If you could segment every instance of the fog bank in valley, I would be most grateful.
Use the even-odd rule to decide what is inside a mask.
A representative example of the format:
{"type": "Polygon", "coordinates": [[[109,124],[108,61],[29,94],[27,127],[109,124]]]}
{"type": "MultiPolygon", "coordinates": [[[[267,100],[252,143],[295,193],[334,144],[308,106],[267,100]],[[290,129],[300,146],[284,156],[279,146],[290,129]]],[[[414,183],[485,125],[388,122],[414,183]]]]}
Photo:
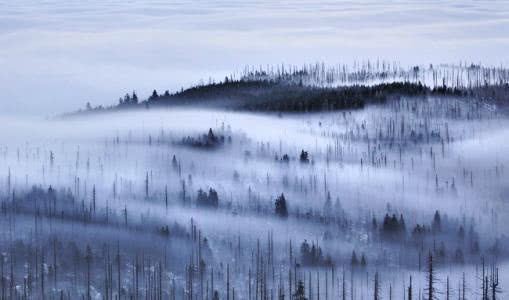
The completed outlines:
{"type": "Polygon", "coordinates": [[[0,136],[0,185],[1,210],[2,292],[5,297],[34,298],[46,297],[110,299],[196,299],[266,299],[275,297],[291,299],[365,299],[381,296],[385,299],[418,299],[431,294],[476,299],[485,292],[504,292],[509,278],[507,228],[503,223],[508,214],[507,147],[504,142],[509,136],[507,115],[495,106],[471,97],[404,97],[354,110],[307,113],[246,113],[194,107],[139,110],[43,120],[29,117],[1,117],[11,127],[0,136]]]}

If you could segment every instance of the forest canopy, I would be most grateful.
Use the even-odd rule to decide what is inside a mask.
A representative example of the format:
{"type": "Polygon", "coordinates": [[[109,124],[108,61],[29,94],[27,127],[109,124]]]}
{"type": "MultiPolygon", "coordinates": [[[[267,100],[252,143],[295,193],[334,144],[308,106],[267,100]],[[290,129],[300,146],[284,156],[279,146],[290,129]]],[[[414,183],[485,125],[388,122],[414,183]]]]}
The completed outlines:
{"type": "Polygon", "coordinates": [[[119,98],[117,104],[108,107],[100,106],[94,107],[87,101],[85,109],[65,115],[70,116],[78,114],[120,110],[191,106],[242,111],[271,112],[304,112],[331,111],[362,108],[366,105],[381,103],[404,96],[445,96],[462,97],[469,96],[499,104],[507,102],[505,96],[509,90],[509,71],[504,68],[491,69],[482,66],[472,65],[457,67],[436,67],[431,65],[427,68],[415,66],[406,70],[369,66],[365,69],[349,72],[336,68],[317,65],[291,69],[263,70],[247,70],[237,79],[232,76],[217,82],[211,80],[205,84],[200,84],[174,92],[153,90],[146,99],[141,100],[135,90],[119,98]]]}

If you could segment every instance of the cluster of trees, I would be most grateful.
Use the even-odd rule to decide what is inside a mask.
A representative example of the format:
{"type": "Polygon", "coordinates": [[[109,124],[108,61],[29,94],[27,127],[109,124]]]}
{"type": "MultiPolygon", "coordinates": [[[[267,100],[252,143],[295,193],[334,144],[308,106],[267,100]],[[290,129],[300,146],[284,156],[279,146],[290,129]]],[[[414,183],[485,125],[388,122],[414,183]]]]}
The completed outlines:
{"type": "Polygon", "coordinates": [[[431,65],[427,68],[417,66],[407,69],[394,65],[376,62],[363,66],[361,71],[350,70],[322,65],[282,68],[276,72],[272,70],[246,70],[239,79],[225,77],[224,81],[216,82],[211,81],[172,93],[167,90],[160,95],[155,89],[146,100],[140,101],[135,91],[119,98],[118,104],[105,108],[101,106],[93,107],[87,102],[85,110],[80,110],[76,113],[87,113],[141,106],[148,108],[152,106],[192,105],[213,104],[222,107],[255,111],[284,111],[293,112],[326,111],[361,108],[370,103],[382,102],[392,97],[426,95],[459,96],[469,96],[497,103],[504,102],[509,89],[508,68],[490,68],[477,65],[443,66],[437,68],[431,65]],[[432,74],[433,82],[430,87],[423,84],[427,73],[432,74]],[[390,83],[373,84],[369,83],[379,81],[390,83]],[[330,87],[336,85],[341,87],[330,87]]]}
{"type": "Polygon", "coordinates": [[[17,194],[13,193],[12,198],[12,202],[3,202],[1,208],[4,213],[5,213],[12,209],[18,212],[29,214],[33,214],[37,213],[38,215],[53,218],[67,219],[69,218],[78,217],[78,213],[77,208],[80,208],[79,216],[84,219],[89,219],[95,211],[94,202],[95,196],[93,196],[92,203],[85,206],[84,203],[77,203],[77,202],[69,189],[56,190],[50,185],[47,190],[37,186],[33,186],[29,191],[23,194],[17,194]]]}
{"type": "MultiPolygon", "coordinates": [[[[399,218],[394,214],[390,215],[386,214],[383,220],[382,226],[380,228],[380,232],[382,237],[386,239],[393,240],[406,237],[406,223],[404,219],[403,214],[400,214],[399,218]]],[[[411,233],[415,236],[420,236],[425,234],[429,232],[436,234],[442,232],[442,224],[441,217],[439,211],[436,211],[433,218],[431,225],[428,227],[425,225],[416,224],[411,233]]],[[[373,216],[372,225],[374,230],[378,229],[377,219],[373,216]]],[[[460,227],[460,232],[463,232],[464,236],[464,231],[463,227],[460,227]]]]}
{"type": "MultiPolygon", "coordinates": [[[[117,207],[107,205],[106,207],[97,204],[97,195],[95,186],[92,187],[91,196],[87,199],[82,197],[79,201],[69,189],[61,189],[57,190],[51,186],[46,189],[34,185],[29,191],[21,193],[14,193],[6,200],[4,199],[0,204],[0,212],[3,214],[10,214],[14,213],[26,216],[33,216],[37,223],[44,219],[50,220],[50,222],[77,222],[83,224],[94,224],[109,227],[123,228],[127,230],[135,229],[139,232],[156,233],[165,236],[182,237],[187,237],[186,228],[177,223],[169,227],[164,219],[152,217],[148,222],[142,213],[140,221],[138,218],[132,218],[131,212],[126,205],[117,207]]],[[[217,193],[214,189],[210,189],[209,194],[204,193],[206,198],[205,205],[218,207],[218,198],[217,193]]]]}
{"type": "Polygon", "coordinates": [[[169,90],[167,90],[161,95],[158,94],[157,90],[154,89],[151,95],[148,99],[148,101],[157,101],[161,99],[165,99],[170,97],[171,96],[169,90]]]}
{"type": "Polygon", "coordinates": [[[310,159],[309,161],[309,155],[307,151],[302,150],[300,155],[299,158],[300,162],[305,163],[309,163],[310,159]]]}
{"type": "Polygon", "coordinates": [[[137,95],[135,91],[133,91],[131,96],[129,93],[126,93],[124,97],[120,97],[118,101],[118,106],[121,107],[131,105],[135,105],[139,104],[139,100],[137,95]]]}
{"type": "MultiPolygon", "coordinates": [[[[381,229],[381,236],[386,239],[391,240],[400,238],[405,236],[406,230],[406,224],[402,214],[400,214],[399,221],[394,213],[392,216],[386,214],[384,218],[383,223],[381,229]]],[[[377,220],[373,219],[373,224],[376,228],[376,221],[377,220]]]]}
{"type": "Polygon", "coordinates": [[[189,235],[185,227],[174,221],[173,225],[169,226],[169,225],[162,226],[158,229],[158,233],[166,237],[174,236],[175,237],[185,237],[189,236],[189,235]]]}
{"type": "Polygon", "coordinates": [[[404,95],[411,96],[431,94],[436,95],[463,95],[462,91],[455,88],[440,87],[431,89],[420,83],[400,82],[386,83],[374,85],[358,85],[333,88],[313,86],[306,86],[301,83],[296,83],[283,79],[275,80],[245,78],[238,80],[226,80],[222,82],[193,87],[176,93],[151,98],[159,104],[174,104],[195,103],[199,101],[224,100],[231,107],[255,111],[291,111],[295,112],[316,111],[326,111],[361,108],[368,103],[382,102],[393,96],[404,95]]]}
{"type": "MultiPolygon", "coordinates": [[[[234,109],[253,111],[304,112],[319,111],[328,111],[363,108],[366,104],[384,102],[388,99],[404,95],[408,96],[429,95],[443,95],[462,96],[469,93],[459,88],[440,87],[430,88],[420,83],[400,82],[385,83],[373,85],[359,85],[336,87],[307,86],[300,83],[289,82],[282,79],[277,81],[260,79],[244,79],[237,80],[226,80],[222,82],[196,86],[174,93],[167,91],[161,95],[155,90],[145,101],[139,101],[138,97],[135,92],[119,98],[118,105],[108,108],[113,109],[131,107],[142,105],[146,108],[153,106],[198,105],[205,104],[234,109]]],[[[99,110],[88,105],[85,112],[99,110]]]]}
{"type": "MultiPolygon", "coordinates": [[[[293,299],[298,300],[307,300],[307,298],[305,296],[305,289],[304,284],[302,280],[299,280],[298,283],[295,293],[293,295],[293,299]]],[[[284,295],[280,295],[279,299],[284,300],[284,295]]]]}
{"type": "Polygon", "coordinates": [[[305,266],[332,266],[333,262],[331,257],[328,255],[325,256],[323,255],[321,247],[314,243],[314,242],[310,245],[305,239],[300,247],[301,263],[305,266]]]}
{"type": "Polygon", "coordinates": [[[209,188],[208,194],[201,189],[198,190],[196,201],[197,206],[204,207],[217,208],[219,205],[219,200],[217,192],[213,188],[209,188]]]}
{"type": "MultiPolygon", "coordinates": [[[[216,102],[221,105],[227,105],[231,108],[256,111],[317,111],[364,107],[363,92],[349,92],[350,88],[338,89],[304,86],[300,84],[293,84],[283,81],[276,82],[263,80],[243,80],[226,80],[222,82],[192,87],[173,94],[166,93],[159,96],[155,90],[147,101],[151,105],[179,105],[209,103],[216,102]]],[[[370,94],[375,96],[375,92],[370,94]]]]}
{"type": "Polygon", "coordinates": [[[204,134],[196,138],[189,136],[183,138],[180,145],[188,146],[196,148],[208,149],[212,149],[224,145],[226,139],[230,143],[232,142],[231,136],[226,137],[223,135],[218,135],[220,136],[215,135],[211,128],[210,128],[207,134],[204,134]]]}
{"type": "MultiPolygon", "coordinates": [[[[300,154],[299,155],[299,161],[302,163],[309,163],[310,161],[309,153],[306,151],[302,150],[300,154]]],[[[289,163],[290,161],[290,157],[289,155],[285,153],[280,158],[276,153],[275,157],[275,161],[280,161],[284,163],[289,163]]]]}
{"type": "Polygon", "coordinates": [[[284,218],[288,217],[288,210],[286,200],[284,195],[283,193],[275,199],[275,211],[276,215],[280,216],[280,217],[284,218]]]}
{"type": "Polygon", "coordinates": [[[352,267],[361,267],[363,268],[367,266],[367,261],[364,253],[361,254],[361,258],[359,259],[355,250],[353,251],[352,252],[351,260],[350,262],[352,267]]]}
{"type": "MultiPolygon", "coordinates": [[[[440,214],[437,210],[435,213],[431,224],[427,226],[426,225],[416,224],[412,231],[412,235],[415,237],[421,237],[429,233],[437,234],[441,232],[442,230],[442,223],[440,214]]],[[[460,226],[458,234],[459,237],[463,237],[464,239],[464,230],[463,226],[460,226]]]]}
{"type": "Polygon", "coordinates": [[[282,155],[280,159],[279,157],[276,153],[275,158],[276,161],[280,161],[284,163],[288,163],[290,162],[290,158],[288,154],[286,154],[286,153],[282,155]]]}

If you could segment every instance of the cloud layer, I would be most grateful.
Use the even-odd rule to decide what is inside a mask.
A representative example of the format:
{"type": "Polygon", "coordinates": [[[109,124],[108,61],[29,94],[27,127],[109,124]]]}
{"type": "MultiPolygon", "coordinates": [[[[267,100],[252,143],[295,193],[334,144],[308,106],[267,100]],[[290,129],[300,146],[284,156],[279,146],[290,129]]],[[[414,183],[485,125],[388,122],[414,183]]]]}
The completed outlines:
{"type": "Polygon", "coordinates": [[[506,64],[509,59],[506,49],[509,42],[509,10],[506,4],[497,2],[451,1],[430,1],[415,3],[408,1],[315,2],[306,0],[277,3],[262,1],[239,3],[227,1],[183,1],[170,4],[163,1],[92,1],[87,2],[39,1],[19,1],[2,4],[0,16],[0,87],[2,91],[0,109],[2,113],[26,113],[46,115],[76,109],[88,101],[95,105],[113,103],[121,94],[134,89],[144,97],[153,89],[178,89],[212,77],[218,79],[247,65],[272,64],[298,64],[321,61],[333,64],[379,58],[409,64],[470,61],[492,64],[506,64]]]}

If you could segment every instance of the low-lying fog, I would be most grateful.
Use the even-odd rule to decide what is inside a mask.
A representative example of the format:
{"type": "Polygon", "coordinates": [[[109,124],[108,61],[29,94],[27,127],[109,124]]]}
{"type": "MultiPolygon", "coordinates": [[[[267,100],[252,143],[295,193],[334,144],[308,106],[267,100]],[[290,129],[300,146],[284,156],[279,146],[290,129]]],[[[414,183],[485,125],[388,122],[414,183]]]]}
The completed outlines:
{"type": "Polygon", "coordinates": [[[37,298],[40,294],[112,299],[116,297],[169,298],[214,297],[216,289],[220,298],[258,299],[298,293],[298,281],[303,280],[306,298],[347,296],[352,299],[372,298],[378,287],[383,298],[408,299],[411,275],[413,298],[419,299],[428,292],[429,254],[432,258],[436,291],[472,299],[481,296],[485,276],[489,287],[503,292],[509,279],[507,228],[509,184],[507,180],[509,119],[495,108],[466,99],[428,97],[415,99],[407,98],[360,110],[307,114],[259,114],[191,109],[151,110],[62,119],[43,120],[32,118],[2,117],[1,122],[9,125],[0,136],[0,149],[2,214],[0,221],[6,229],[0,237],[4,263],[14,270],[7,276],[13,287],[2,285],[2,292],[37,298]],[[66,254],[72,247],[76,260],[67,261],[66,254]],[[22,243],[29,254],[16,250],[22,243]],[[55,243],[76,245],[58,248],[55,243]],[[496,285],[496,267],[500,274],[496,285]]]}

